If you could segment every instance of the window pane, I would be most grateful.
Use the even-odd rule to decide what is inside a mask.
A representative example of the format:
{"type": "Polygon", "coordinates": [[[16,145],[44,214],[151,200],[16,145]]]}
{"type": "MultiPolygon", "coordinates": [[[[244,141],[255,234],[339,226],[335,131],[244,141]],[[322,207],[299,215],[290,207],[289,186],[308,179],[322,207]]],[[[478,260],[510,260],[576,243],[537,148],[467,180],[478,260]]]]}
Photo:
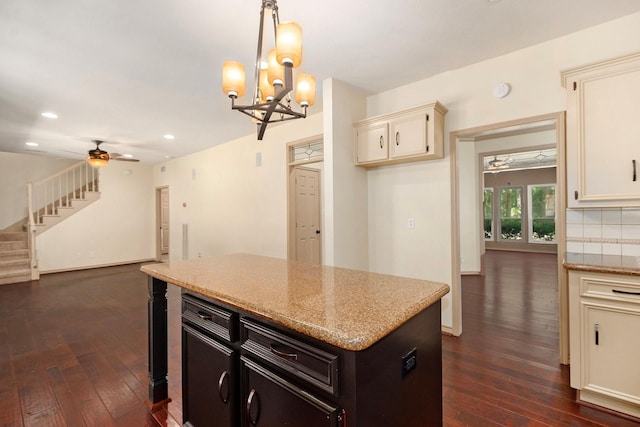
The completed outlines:
{"type": "Polygon", "coordinates": [[[501,216],[500,221],[500,238],[504,240],[522,240],[522,188],[518,187],[509,187],[500,189],[500,212],[501,216]]]}
{"type": "Polygon", "coordinates": [[[493,240],[493,189],[487,187],[484,191],[484,199],[483,203],[484,219],[484,236],[485,240],[493,240]]]}
{"type": "Polygon", "coordinates": [[[530,238],[532,242],[555,242],[555,186],[551,185],[546,185],[542,186],[530,186],[531,207],[532,229],[530,238]]]}

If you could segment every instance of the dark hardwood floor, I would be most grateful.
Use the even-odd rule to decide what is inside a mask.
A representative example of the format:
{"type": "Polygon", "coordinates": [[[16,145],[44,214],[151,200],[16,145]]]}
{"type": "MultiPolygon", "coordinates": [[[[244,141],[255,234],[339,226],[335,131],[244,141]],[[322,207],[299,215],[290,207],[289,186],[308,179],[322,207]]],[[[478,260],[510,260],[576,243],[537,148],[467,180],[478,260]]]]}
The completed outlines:
{"type": "MultiPolygon", "coordinates": [[[[169,286],[169,380],[171,401],[166,408],[151,415],[147,407],[146,276],[139,272],[139,264],[74,272],[45,275],[37,282],[0,286],[0,426],[177,426],[181,424],[180,327],[179,289],[169,286]]],[[[576,425],[637,426],[633,421],[574,403],[575,394],[568,385],[568,368],[559,366],[556,275],[555,256],[489,252],[485,259],[486,276],[463,277],[464,334],[459,338],[443,336],[443,379],[444,425],[466,425],[576,425]]]]}

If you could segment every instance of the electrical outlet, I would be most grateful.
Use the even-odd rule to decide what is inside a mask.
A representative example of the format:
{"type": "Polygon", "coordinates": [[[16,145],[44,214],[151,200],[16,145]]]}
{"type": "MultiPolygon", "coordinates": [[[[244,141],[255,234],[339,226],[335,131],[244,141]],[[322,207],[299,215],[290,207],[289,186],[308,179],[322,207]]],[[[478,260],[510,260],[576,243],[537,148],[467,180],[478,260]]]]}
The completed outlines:
{"type": "Polygon", "coordinates": [[[409,218],[408,221],[407,225],[409,229],[415,229],[415,222],[414,218],[409,218]]]}
{"type": "Polygon", "coordinates": [[[407,374],[417,366],[417,348],[413,348],[412,350],[405,354],[402,358],[402,378],[406,377],[407,374]]]}

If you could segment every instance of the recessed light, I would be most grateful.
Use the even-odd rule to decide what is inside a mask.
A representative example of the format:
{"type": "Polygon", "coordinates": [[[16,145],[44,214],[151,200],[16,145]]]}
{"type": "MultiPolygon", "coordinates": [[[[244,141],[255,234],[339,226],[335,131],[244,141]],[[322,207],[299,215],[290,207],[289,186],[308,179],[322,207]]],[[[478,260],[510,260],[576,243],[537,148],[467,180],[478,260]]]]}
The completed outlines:
{"type": "Polygon", "coordinates": [[[133,155],[131,154],[123,154],[123,157],[129,158],[133,158],[133,155]]]}
{"type": "Polygon", "coordinates": [[[171,134],[165,134],[164,137],[165,139],[170,140],[174,140],[175,138],[175,136],[171,134]]]}
{"type": "Polygon", "coordinates": [[[57,119],[58,117],[58,115],[52,112],[44,112],[40,114],[43,115],[41,116],[52,119],[57,119]]]}
{"type": "Polygon", "coordinates": [[[24,144],[31,147],[35,147],[39,146],[39,144],[34,142],[27,142],[24,144]]]}

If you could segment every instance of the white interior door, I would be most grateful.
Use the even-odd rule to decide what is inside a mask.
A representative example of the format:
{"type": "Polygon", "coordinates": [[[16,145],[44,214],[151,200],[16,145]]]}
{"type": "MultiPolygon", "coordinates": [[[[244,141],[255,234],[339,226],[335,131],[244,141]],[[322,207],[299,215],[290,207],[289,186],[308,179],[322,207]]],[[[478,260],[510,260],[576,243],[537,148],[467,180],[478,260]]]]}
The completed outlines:
{"type": "Polygon", "coordinates": [[[296,245],[296,260],[304,262],[319,264],[321,263],[321,248],[320,243],[321,239],[320,218],[320,192],[319,188],[320,176],[320,170],[297,167],[295,171],[295,217],[296,225],[295,229],[296,245]]]}

